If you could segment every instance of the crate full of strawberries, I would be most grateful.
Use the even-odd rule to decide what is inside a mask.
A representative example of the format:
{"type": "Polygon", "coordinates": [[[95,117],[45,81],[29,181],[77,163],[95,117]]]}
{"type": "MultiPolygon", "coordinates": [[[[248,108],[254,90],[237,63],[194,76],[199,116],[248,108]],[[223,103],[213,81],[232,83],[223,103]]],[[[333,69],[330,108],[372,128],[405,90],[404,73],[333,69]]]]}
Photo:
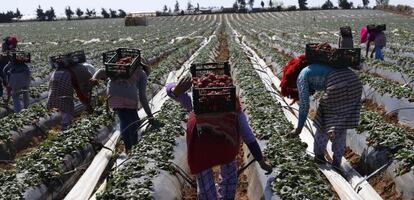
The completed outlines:
{"type": "Polygon", "coordinates": [[[193,107],[196,114],[216,113],[227,112],[234,112],[236,108],[236,89],[233,83],[230,72],[230,65],[227,63],[208,63],[204,64],[194,64],[191,66],[191,70],[193,82],[193,107]]]}
{"type": "Polygon", "coordinates": [[[140,50],[137,49],[120,48],[114,51],[109,51],[103,54],[103,63],[104,63],[107,76],[112,79],[126,79],[130,78],[140,64],[141,62],[140,50]]]}
{"type": "Polygon", "coordinates": [[[361,62],[361,48],[332,48],[329,44],[325,43],[312,43],[306,45],[306,60],[310,63],[317,63],[326,64],[334,67],[341,68],[345,68],[349,67],[353,68],[358,69],[361,62]]]}

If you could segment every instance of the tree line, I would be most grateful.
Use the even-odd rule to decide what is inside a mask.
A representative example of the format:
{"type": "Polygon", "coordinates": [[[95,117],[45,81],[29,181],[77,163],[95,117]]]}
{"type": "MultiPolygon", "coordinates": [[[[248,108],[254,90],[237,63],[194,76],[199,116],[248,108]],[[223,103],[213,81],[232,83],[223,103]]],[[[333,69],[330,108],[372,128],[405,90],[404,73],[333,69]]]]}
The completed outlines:
{"type": "MultiPolygon", "coordinates": [[[[97,11],[94,9],[88,9],[84,10],[77,8],[74,12],[69,6],[65,8],[66,20],[72,20],[76,13],[77,19],[86,19],[97,18],[97,11]]],[[[57,17],[55,11],[53,7],[47,10],[45,10],[39,5],[36,10],[36,21],[54,21],[57,17]]],[[[20,20],[23,16],[19,10],[20,9],[16,9],[16,11],[9,11],[0,13],[0,23],[4,23],[11,22],[14,20],[20,20]]],[[[115,10],[102,8],[100,13],[103,18],[123,18],[128,14],[124,10],[120,9],[119,10],[115,10]]]]}
{"type": "MultiPolygon", "coordinates": [[[[310,9],[308,6],[307,0],[298,0],[298,8],[294,5],[286,7],[283,7],[283,2],[276,0],[269,0],[266,2],[263,0],[260,3],[261,9],[266,10],[274,10],[278,11],[287,10],[306,10],[310,9]]],[[[344,9],[350,9],[355,8],[352,1],[344,0],[338,0],[338,7],[335,7],[331,0],[327,0],[321,5],[320,9],[335,9],[339,8],[344,9]]],[[[235,0],[232,7],[233,11],[242,11],[247,10],[248,6],[252,9],[256,0],[235,0]]],[[[180,8],[180,4],[177,0],[174,6],[174,9],[172,9],[165,4],[162,9],[162,13],[166,14],[179,13],[184,14],[184,10],[180,8]]],[[[200,7],[198,3],[196,7],[189,1],[187,5],[186,9],[188,13],[196,13],[200,11],[200,7]]],[[[375,0],[377,6],[381,6],[388,5],[389,0],[375,0]]],[[[363,8],[368,8],[369,0],[361,0],[362,2],[363,8]]],[[[312,9],[317,9],[318,8],[313,7],[312,9]]]]}

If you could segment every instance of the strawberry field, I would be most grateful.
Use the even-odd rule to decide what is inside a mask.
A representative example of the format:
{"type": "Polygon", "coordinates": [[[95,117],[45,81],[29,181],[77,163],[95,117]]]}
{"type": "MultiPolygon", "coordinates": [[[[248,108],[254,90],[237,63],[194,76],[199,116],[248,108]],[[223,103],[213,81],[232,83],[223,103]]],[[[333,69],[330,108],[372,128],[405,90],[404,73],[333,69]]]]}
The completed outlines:
{"type": "MultiPolygon", "coordinates": [[[[232,80],[240,97],[250,125],[265,156],[274,168],[272,173],[267,176],[255,161],[240,174],[237,199],[414,199],[414,55],[414,18],[378,11],[366,10],[279,12],[244,14],[196,15],[150,18],[147,27],[125,27],[122,19],[43,22],[26,22],[0,25],[2,34],[16,34],[20,41],[19,47],[32,54],[32,80],[30,90],[30,107],[19,113],[13,113],[12,105],[0,99],[0,199],[196,199],[195,177],[190,175],[186,155],[185,133],[187,114],[183,108],[166,95],[165,85],[190,74],[190,66],[195,63],[230,62],[231,78],[226,75],[215,76],[208,74],[194,81],[195,89],[214,87],[232,87],[232,80]],[[304,53],[306,43],[330,42],[335,47],[339,34],[339,27],[347,25],[353,29],[354,45],[358,45],[360,27],[373,23],[387,25],[386,33],[388,45],[384,50],[385,61],[377,61],[369,58],[364,61],[362,70],[356,71],[363,84],[363,104],[360,123],[357,129],[348,131],[347,136],[348,153],[343,160],[344,177],[335,172],[331,166],[316,164],[313,159],[313,135],[315,131],[310,118],[300,138],[287,138],[287,134],[297,125],[298,104],[290,105],[290,101],[279,94],[282,68],[290,58],[304,53]],[[60,114],[45,109],[51,72],[48,58],[53,55],[80,50],[85,50],[88,63],[102,69],[102,53],[119,47],[139,48],[152,70],[148,78],[147,95],[157,123],[149,127],[144,111],[140,110],[139,115],[143,122],[139,132],[139,141],[128,158],[123,157],[118,122],[111,111],[107,110],[104,96],[105,86],[102,82],[93,91],[95,110],[93,114],[87,114],[83,105],[77,99],[75,105],[76,118],[68,130],[59,131],[60,114]]],[[[251,162],[252,157],[247,147],[242,145],[237,165],[239,169],[251,162]]],[[[315,112],[319,94],[315,94],[311,103],[311,109],[315,112]]],[[[209,95],[220,95],[224,93],[210,91],[209,95]]],[[[361,54],[365,56],[365,50],[363,45],[361,54]]],[[[218,107],[208,104],[212,110],[218,107]]]]}

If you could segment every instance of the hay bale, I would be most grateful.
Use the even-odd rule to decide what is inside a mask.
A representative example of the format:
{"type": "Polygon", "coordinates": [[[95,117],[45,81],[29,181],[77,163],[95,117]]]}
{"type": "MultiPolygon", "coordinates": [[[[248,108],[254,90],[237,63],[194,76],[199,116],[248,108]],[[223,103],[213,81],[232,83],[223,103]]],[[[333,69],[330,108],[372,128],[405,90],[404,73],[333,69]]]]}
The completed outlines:
{"type": "Polygon", "coordinates": [[[125,26],[146,26],[148,25],[147,18],[146,16],[142,16],[138,17],[138,16],[136,17],[128,16],[126,17],[125,18],[125,26]]]}

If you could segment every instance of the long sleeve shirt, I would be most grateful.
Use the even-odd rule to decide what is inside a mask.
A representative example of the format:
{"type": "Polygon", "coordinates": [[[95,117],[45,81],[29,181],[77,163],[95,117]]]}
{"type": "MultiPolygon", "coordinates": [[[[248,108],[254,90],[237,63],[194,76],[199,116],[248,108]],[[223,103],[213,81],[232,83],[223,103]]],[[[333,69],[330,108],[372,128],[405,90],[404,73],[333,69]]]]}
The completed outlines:
{"type": "MultiPolygon", "coordinates": [[[[257,161],[261,161],[263,158],[260,147],[257,142],[255,137],[248,123],[248,119],[244,112],[240,111],[238,114],[238,125],[239,133],[243,141],[245,142],[253,156],[257,161]]],[[[193,110],[191,97],[186,93],[184,93],[176,97],[174,95],[171,90],[177,85],[174,83],[169,83],[166,88],[167,92],[167,95],[180,103],[182,107],[183,107],[188,111],[186,112],[190,112],[193,110]]]]}
{"type": "MultiPolygon", "coordinates": [[[[138,97],[139,95],[139,100],[148,117],[152,117],[152,113],[149,105],[146,93],[147,80],[147,76],[143,70],[137,69],[130,79],[122,80],[109,80],[107,90],[108,100],[109,106],[113,109],[120,109],[124,108],[129,109],[138,109],[138,97]]],[[[100,69],[94,74],[93,79],[107,79],[106,73],[104,69],[100,69]]]]}
{"type": "Polygon", "coordinates": [[[318,64],[311,64],[300,72],[297,82],[298,89],[299,95],[299,118],[298,125],[297,129],[302,129],[306,121],[308,115],[310,104],[310,95],[312,91],[322,91],[326,89],[326,82],[327,76],[336,69],[326,65],[318,64]]]}

